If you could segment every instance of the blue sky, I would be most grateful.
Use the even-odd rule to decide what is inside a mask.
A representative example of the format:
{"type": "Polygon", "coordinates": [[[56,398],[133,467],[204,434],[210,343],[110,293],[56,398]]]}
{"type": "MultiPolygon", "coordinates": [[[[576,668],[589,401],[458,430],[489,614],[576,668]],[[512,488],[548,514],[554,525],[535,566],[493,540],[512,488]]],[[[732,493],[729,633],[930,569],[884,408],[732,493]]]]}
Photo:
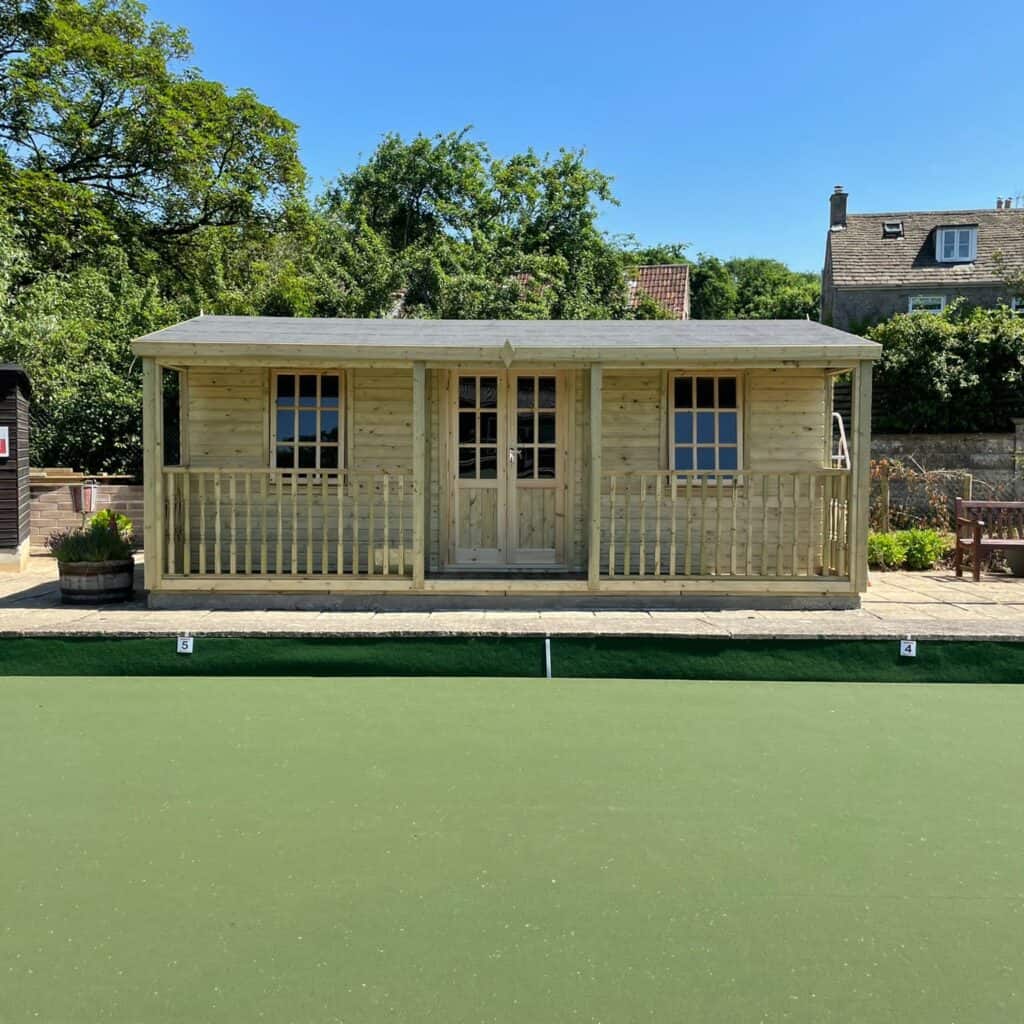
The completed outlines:
{"type": "Polygon", "coordinates": [[[720,256],[773,256],[799,269],[820,270],[829,193],[836,182],[848,187],[851,212],[989,207],[998,195],[1024,193],[1024,134],[1019,130],[1022,88],[1019,7],[1005,0],[969,5],[942,0],[841,5],[834,3],[535,3],[360,4],[322,0],[154,0],[151,16],[189,28],[201,71],[233,88],[247,86],[299,125],[302,157],[317,186],[370,153],[386,130],[409,136],[472,126],[498,156],[526,149],[586,148],[591,164],[613,176],[620,205],[601,215],[605,230],[635,233],[643,243],[678,241],[720,256]]]}

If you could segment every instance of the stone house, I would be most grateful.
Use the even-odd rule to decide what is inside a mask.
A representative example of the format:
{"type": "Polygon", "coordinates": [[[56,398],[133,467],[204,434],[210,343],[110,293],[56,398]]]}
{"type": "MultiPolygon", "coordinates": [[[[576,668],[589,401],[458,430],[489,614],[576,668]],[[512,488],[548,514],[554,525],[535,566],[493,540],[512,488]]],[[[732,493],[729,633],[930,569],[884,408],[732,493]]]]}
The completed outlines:
{"type": "Polygon", "coordinates": [[[1005,279],[1007,272],[1018,273],[1024,268],[1024,209],[1012,207],[1011,200],[998,200],[995,210],[975,210],[848,214],[848,194],[838,185],[830,198],[830,218],[822,279],[821,322],[856,333],[895,314],[919,311],[938,312],[960,296],[972,304],[989,307],[1005,304],[1024,310],[1024,296],[1010,294],[1005,279]]]}

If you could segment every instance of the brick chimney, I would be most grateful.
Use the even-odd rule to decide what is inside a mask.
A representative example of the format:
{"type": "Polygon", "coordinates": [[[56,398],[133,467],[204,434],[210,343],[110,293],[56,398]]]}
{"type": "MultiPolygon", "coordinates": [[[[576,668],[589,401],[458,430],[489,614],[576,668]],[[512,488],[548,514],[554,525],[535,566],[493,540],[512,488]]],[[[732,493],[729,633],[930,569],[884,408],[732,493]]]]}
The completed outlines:
{"type": "Polygon", "coordinates": [[[847,204],[848,196],[842,185],[836,185],[834,191],[830,197],[830,229],[835,230],[845,229],[847,225],[847,204]]]}

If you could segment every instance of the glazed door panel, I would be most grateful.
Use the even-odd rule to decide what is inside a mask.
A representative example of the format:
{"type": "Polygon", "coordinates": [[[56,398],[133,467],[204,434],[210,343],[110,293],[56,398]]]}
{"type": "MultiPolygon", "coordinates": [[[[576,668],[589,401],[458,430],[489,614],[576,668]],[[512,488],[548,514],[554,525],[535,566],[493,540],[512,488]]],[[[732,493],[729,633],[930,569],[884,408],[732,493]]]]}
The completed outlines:
{"type": "Polygon", "coordinates": [[[480,373],[453,372],[450,393],[451,455],[450,522],[452,564],[466,566],[556,566],[564,561],[564,518],[566,461],[564,392],[563,377],[557,373],[496,371],[480,373]]]}

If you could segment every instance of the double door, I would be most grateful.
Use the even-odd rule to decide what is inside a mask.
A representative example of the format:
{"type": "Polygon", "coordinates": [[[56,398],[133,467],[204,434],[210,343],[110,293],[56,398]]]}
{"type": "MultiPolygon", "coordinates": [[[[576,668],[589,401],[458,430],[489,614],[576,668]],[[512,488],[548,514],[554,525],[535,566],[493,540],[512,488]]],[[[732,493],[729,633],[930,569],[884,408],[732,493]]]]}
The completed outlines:
{"type": "Polygon", "coordinates": [[[490,371],[486,372],[453,372],[449,384],[450,455],[449,460],[449,561],[456,566],[489,566],[550,567],[564,564],[566,449],[566,399],[564,378],[557,372],[490,371]]]}

